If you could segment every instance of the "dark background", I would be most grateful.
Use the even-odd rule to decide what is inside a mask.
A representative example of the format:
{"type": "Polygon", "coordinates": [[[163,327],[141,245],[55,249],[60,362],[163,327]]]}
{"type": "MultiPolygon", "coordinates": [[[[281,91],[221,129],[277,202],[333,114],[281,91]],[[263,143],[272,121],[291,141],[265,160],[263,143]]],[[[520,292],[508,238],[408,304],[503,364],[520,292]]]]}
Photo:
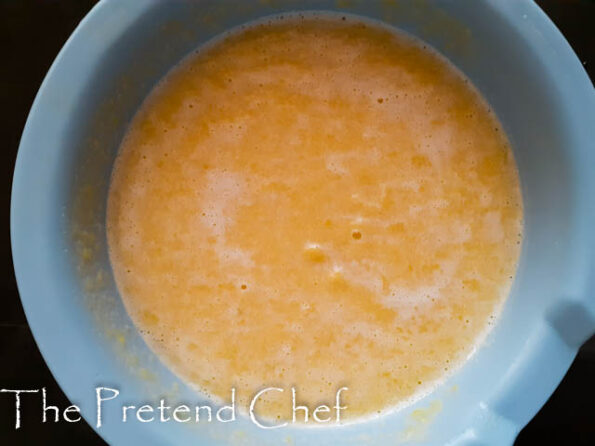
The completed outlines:
{"type": "MultiPolygon", "coordinates": [[[[48,392],[48,402],[64,409],[70,404],[50,373],[34,341],[21,306],[14,276],[10,248],[9,225],[9,210],[12,173],[20,137],[29,109],[42,80],[58,52],[70,34],[95,2],[87,0],[0,0],[0,68],[1,176],[4,180],[0,192],[0,211],[1,215],[0,244],[2,250],[0,283],[3,301],[0,313],[0,388],[15,389],[36,389],[45,386],[48,392]]],[[[595,445],[595,336],[582,347],[567,375],[544,407],[523,430],[516,441],[515,446],[535,444],[578,445],[595,445]]],[[[24,395],[22,400],[21,429],[14,430],[14,394],[0,394],[0,444],[72,444],[101,445],[105,444],[93,430],[83,421],[76,423],[41,423],[40,395],[24,395]]],[[[593,79],[595,75],[595,0],[537,0],[541,6],[563,32],[593,79]]]]}

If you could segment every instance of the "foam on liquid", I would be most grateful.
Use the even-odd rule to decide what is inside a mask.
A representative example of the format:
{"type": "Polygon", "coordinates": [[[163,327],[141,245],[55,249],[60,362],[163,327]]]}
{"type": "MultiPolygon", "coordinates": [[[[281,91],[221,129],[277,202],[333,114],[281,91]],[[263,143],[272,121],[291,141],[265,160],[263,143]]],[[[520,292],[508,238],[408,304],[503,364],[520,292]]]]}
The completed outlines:
{"type": "MultiPolygon", "coordinates": [[[[234,386],[241,406],[263,387],[297,387],[301,403],[332,402],[337,388],[346,386],[347,419],[373,414],[409,400],[438,381],[471,352],[507,296],[519,255],[522,219],[522,206],[518,176],[511,150],[498,121],[468,81],[442,58],[411,38],[368,23],[317,16],[304,16],[247,27],[186,58],[156,87],[132,121],[115,166],[108,203],[107,229],[112,265],[126,308],[149,344],[176,373],[216,399],[227,400],[234,386]]],[[[290,406],[288,395],[273,393],[256,408],[262,416],[288,418],[290,406]]]]}

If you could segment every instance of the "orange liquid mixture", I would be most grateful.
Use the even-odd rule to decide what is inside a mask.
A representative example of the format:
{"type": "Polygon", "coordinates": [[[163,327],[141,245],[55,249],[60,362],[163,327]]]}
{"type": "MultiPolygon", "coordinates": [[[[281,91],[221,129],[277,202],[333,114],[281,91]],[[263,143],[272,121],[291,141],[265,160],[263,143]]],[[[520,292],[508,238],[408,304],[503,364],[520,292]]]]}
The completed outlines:
{"type": "MultiPolygon", "coordinates": [[[[522,205],[518,176],[511,149],[500,124],[471,84],[443,58],[411,38],[366,22],[306,16],[247,27],[189,56],[156,87],[136,115],[121,146],[111,183],[107,220],[110,255],[116,280],[129,314],[153,350],[181,377],[216,399],[228,400],[232,386],[237,388],[238,405],[244,405],[263,387],[296,387],[300,403],[333,402],[337,388],[345,386],[346,419],[369,415],[405,402],[437,382],[472,352],[507,297],[517,264],[522,226],[522,205]]],[[[272,394],[259,403],[258,412],[268,418],[288,418],[291,401],[286,394],[272,394]]]]}

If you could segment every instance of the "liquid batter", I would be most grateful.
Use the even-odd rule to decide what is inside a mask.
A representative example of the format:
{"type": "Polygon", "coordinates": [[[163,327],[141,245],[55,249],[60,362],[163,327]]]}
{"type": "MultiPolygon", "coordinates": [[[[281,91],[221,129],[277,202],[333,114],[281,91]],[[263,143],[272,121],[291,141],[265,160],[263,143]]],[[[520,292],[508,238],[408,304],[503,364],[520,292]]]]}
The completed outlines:
{"type": "MultiPolygon", "coordinates": [[[[471,84],[442,57],[411,38],[370,23],[323,16],[304,16],[248,26],[188,56],[160,82],[137,113],[120,148],[111,184],[107,220],[110,255],[116,280],[128,312],[152,349],[180,376],[215,399],[228,400],[233,386],[241,406],[263,387],[297,388],[300,403],[332,402],[337,389],[347,385],[345,419],[370,415],[408,401],[437,382],[471,353],[507,296],[517,264],[522,226],[522,206],[518,176],[511,149],[499,122],[471,84]]],[[[286,394],[274,393],[259,402],[258,413],[272,419],[289,417],[290,400],[286,394]]]]}

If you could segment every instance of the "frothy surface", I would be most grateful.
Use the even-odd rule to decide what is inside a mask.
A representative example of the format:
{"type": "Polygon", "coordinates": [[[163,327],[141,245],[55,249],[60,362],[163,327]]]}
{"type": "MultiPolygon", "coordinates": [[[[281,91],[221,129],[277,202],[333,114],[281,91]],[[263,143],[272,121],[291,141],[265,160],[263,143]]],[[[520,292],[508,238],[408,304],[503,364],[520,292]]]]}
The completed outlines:
{"type": "MultiPolygon", "coordinates": [[[[249,27],[187,58],[160,83],[137,113],[122,144],[113,175],[108,204],[108,239],[113,270],[128,312],[152,348],[183,378],[216,398],[228,399],[231,387],[237,387],[239,404],[245,404],[262,387],[297,387],[300,403],[331,402],[338,387],[346,386],[347,418],[372,414],[411,398],[417,391],[437,381],[472,350],[508,293],[520,250],[522,207],[518,177],[510,147],[497,120],[467,80],[442,58],[409,38],[363,22],[308,16],[249,27]]],[[[285,418],[289,413],[287,394],[263,401],[258,408],[261,415],[285,418]]]]}

